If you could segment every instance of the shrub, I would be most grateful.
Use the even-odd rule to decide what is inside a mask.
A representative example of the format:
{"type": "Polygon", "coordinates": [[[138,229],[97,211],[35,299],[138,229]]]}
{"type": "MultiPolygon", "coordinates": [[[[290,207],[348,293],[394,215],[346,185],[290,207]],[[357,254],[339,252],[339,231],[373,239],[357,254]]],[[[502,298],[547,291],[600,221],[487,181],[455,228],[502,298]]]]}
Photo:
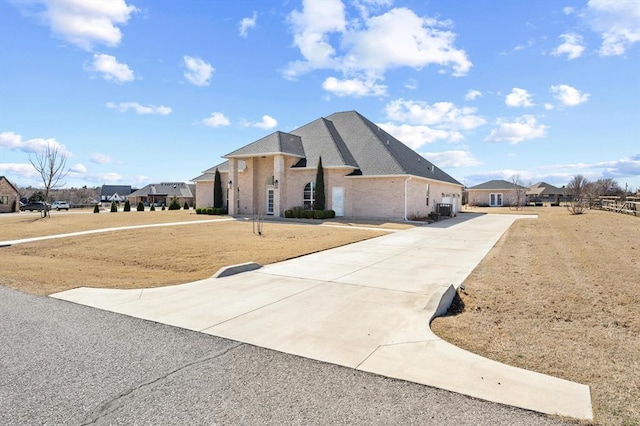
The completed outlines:
{"type": "Polygon", "coordinates": [[[314,217],[314,210],[306,210],[305,213],[305,217],[308,219],[313,219],[314,217]]]}
{"type": "Polygon", "coordinates": [[[329,214],[329,218],[335,218],[336,216],[336,212],[333,210],[328,210],[329,214]]]}
{"type": "Polygon", "coordinates": [[[98,205],[97,203],[94,207],[93,213],[99,213],[100,211],[99,203],[98,205]]]}
{"type": "Polygon", "coordinates": [[[151,204],[150,211],[155,211],[156,209],[155,210],[155,205],[153,204],[151,204]]]}
{"type": "Polygon", "coordinates": [[[162,211],[166,210],[166,208],[163,202],[161,209],[162,211]]]}
{"type": "Polygon", "coordinates": [[[124,206],[124,210],[125,212],[129,212],[131,208],[130,209],[130,204],[129,200],[126,200],[124,206]]]}
{"type": "Polygon", "coordinates": [[[183,208],[185,210],[189,210],[189,206],[187,202],[185,201],[183,208]]]}
{"type": "Polygon", "coordinates": [[[285,210],[284,214],[285,216],[285,218],[293,218],[294,216],[293,217],[294,211],[292,210],[285,210]]]}
{"type": "Polygon", "coordinates": [[[144,205],[142,201],[140,201],[137,206],[137,211],[144,211],[144,205]]]}
{"type": "Polygon", "coordinates": [[[110,211],[112,212],[116,212],[118,211],[117,204],[114,200],[113,202],[112,200],[111,207],[110,211]]]}
{"type": "Polygon", "coordinates": [[[213,215],[214,213],[214,209],[210,207],[208,208],[206,208],[206,214],[209,215],[213,215]]]}
{"type": "Polygon", "coordinates": [[[196,214],[202,214],[202,209],[200,208],[195,208],[196,214]]]}
{"type": "Polygon", "coordinates": [[[323,219],[323,214],[324,210],[313,210],[313,218],[316,219],[323,219]]]}
{"type": "MultiPolygon", "coordinates": [[[[168,209],[171,210],[180,210],[181,207],[177,198],[173,198],[171,201],[168,209]]],[[[164,204],[163,207],[164,209],[164,204]]]]}

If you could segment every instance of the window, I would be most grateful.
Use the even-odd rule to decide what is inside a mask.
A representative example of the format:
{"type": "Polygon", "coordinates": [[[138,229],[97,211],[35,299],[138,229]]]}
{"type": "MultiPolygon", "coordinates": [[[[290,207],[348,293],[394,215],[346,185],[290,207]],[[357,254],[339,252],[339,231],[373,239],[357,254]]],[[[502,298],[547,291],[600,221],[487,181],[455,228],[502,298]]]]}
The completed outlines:
{"type": "Polygon", "coordinates": [[[502,206],[503,204],[503,194],[501,193],[490,193],[490,201],[489,205],[492,206],[502,206]]]}
{"type": "Polygon", "coordinates": [[[0,195],[0,205],[4,205],[9,204],[9,200],[8,196],[2,195],[0,195]]]}
{"type": "Polygon", "coordinates": [[[429,206],[429,184],[426,184],[426,206],[429,206]]]}
{"type": "Polygon", "coordinates": [[[305,208],[313,208],[313,207],[315,200],[315,182],[310,182],[305,185],[303,195],[303,204],[305,208]]]}

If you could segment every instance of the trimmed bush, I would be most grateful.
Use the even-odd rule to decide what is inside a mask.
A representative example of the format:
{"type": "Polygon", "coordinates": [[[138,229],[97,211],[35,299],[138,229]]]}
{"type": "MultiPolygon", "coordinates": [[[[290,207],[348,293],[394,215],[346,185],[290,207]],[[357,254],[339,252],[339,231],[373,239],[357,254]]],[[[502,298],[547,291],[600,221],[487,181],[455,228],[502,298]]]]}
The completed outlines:
{"type": "Polygon", "coordinates": [[[314,210],[306,210],[305,213],[305,217],[308,219],[313,219],[314,217],[314,210]]]}
{"type": "Polygon", "coordinates": [[[293,215],[293,210],[285,210],[284,214],[285,216],[285,218],[291,218],[295,217],[293,215]]]}
{"type": "Polygon", "coordinates": [[[185,202],[183,208],[185,210],[189,210],[189,206],[187,202],[185,202]]]}
{"type": "Polygon", "coordinates": [[[113,202],[112,200],[111,207],[110,211],[113,212],[117,212],[118,210],[117,204],[114,200],[113,202]]]}
{"type": "Polygon", "coordinates": [[[144,202],[140,201],[137,206],[137,211],[144,211],[145,208],[143,203],[144,202]]]}
{"type": "Polygon", "coordinates": [[[162,211],[166,210],[166,208],[163,202],[161,209],[162,211]]]}
{"type": "Polygon", "coordinates": [[[93,213],[99,213],[100,211],[99,203],[98,205],[97,203],[94,207],[93,213]]]}
{"type": "Polygon", "coordinates": [[[209,215],[213,215],[214,213],[214,208],[208,207],[210,208],[206,208],[206,214],[209,215]]]}
{"type": "Polygon", "coordinates": [[[153,204],[151,204],[150,211],[155,211],[156,209],[155,210],[155,205],[153,204]]]}
{"type": "MultiPolygon", "coordinates": [[[[180,210],[181,207],[177,198],[173,198],[171,201],[168,209],[171,210],[180,210]]],[[[164,208],[164,205],[163,206],[164,208]]]]}
{"type": "Polygon", "coordinates": [[[329,214],[329,218],[335,218],[336,216],[336,212],[333,210],[328,210],[329,214]]]}
{"type": "Polygon", "coordinates": [[[125,212],[129,212],[131,209],[129,200],[127,200],[125,201],[124,210],[125,212]]]}

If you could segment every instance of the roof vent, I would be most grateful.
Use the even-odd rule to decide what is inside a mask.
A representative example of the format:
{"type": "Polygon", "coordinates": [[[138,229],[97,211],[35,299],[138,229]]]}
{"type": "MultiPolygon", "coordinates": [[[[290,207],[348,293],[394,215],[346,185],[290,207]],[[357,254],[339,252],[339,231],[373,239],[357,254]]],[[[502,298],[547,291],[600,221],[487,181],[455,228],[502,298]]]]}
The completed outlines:
{"type": "Polygon", "coordinates": [[[421,158],[419,156],[418,161],[419,162],[421,162],[421,158]]]}
{"type": "Polygon", "coordinates": [[[434,172],[435,168],[435,166],[433,165],[431,165],[431,172],[434,172]]]}
{"type": "Polygon", "coordinates": [[[389,141],[387,138],[386,143],[388,145],[389,145],[389,141]]]}

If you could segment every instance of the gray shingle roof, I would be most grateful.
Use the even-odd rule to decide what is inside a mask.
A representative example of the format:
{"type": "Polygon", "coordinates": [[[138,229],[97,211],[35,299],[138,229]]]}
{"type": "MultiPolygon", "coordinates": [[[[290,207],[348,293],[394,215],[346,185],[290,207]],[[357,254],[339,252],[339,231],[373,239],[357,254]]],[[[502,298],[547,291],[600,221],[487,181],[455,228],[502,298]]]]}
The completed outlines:
{"type": "Polygon", "coordinates": [[[281,153],[302,158],[306,156],[299,136],[278,131],[232,152],[224,156],[226,158],[252,157],[259,155],[272,155],[276,153],[281,153]]]}
{"type": "Polygon", "coordinates": [[[564,191],[563,190],[545,182],[538,182],[530,187],[526,194],[545,195],[563,195],[564,191]]]}
{"type": "Polygon", "coordinates": [[[129,185],[102,185],[100,196],[112,196],[116,193],[121,196],[125,196],[129,195],[132,191],[132,187],[129,185]]]}
{"type": "Polygon", "coordinates": [[[151,195],[160,195],[174,197],[193,197],[190,185],[183,182],[163,182],[156,184],[150,184],[130,194],[131,197],[137,197],[151,195]]]}
{"type": "MultiPolygon", "coordinates": [[[[295,167],[316,168],[321,155],[324,168],[339,167],[354,168],[353,175],[372,176],[397,175],[412,175],[462,185],[458,181],[372,122],[354,110],[335,113],[325,118],[320,118],[311,122],[288,133],[276,132],[226,155],[225,158],[239,158],[278,153],[296,156],[302,158],[295,167]]],[[[204,173],[213,173],[214,167],[204,173]]],[[[197,180],[205,180],[202,175],[197,180]]]]}
{"type": "MultiPolygon", "coordinates": [[[[213,181],[214,179],[216,167],[220,173],[229,173],[229,161],[227,160],[210,168],[204,171],[203,171],[201,175],[195,178],[191,179],[191,181],[213,181]]],[[[243,160],[238,160],[238,170],[241,171],[246,168],[246,162],[243,160]]]]}
{"type": "MultiPolygon", "coordinates": [[[[472,187],[469,187],[468,190],[513,190],[514,188],[514,182],[509,182],[505,180],[491,180],[472,187]]],[[[524,189],[525,187],[519,185],[515,185],[516,188],[520,189],[524,189]]]]}

